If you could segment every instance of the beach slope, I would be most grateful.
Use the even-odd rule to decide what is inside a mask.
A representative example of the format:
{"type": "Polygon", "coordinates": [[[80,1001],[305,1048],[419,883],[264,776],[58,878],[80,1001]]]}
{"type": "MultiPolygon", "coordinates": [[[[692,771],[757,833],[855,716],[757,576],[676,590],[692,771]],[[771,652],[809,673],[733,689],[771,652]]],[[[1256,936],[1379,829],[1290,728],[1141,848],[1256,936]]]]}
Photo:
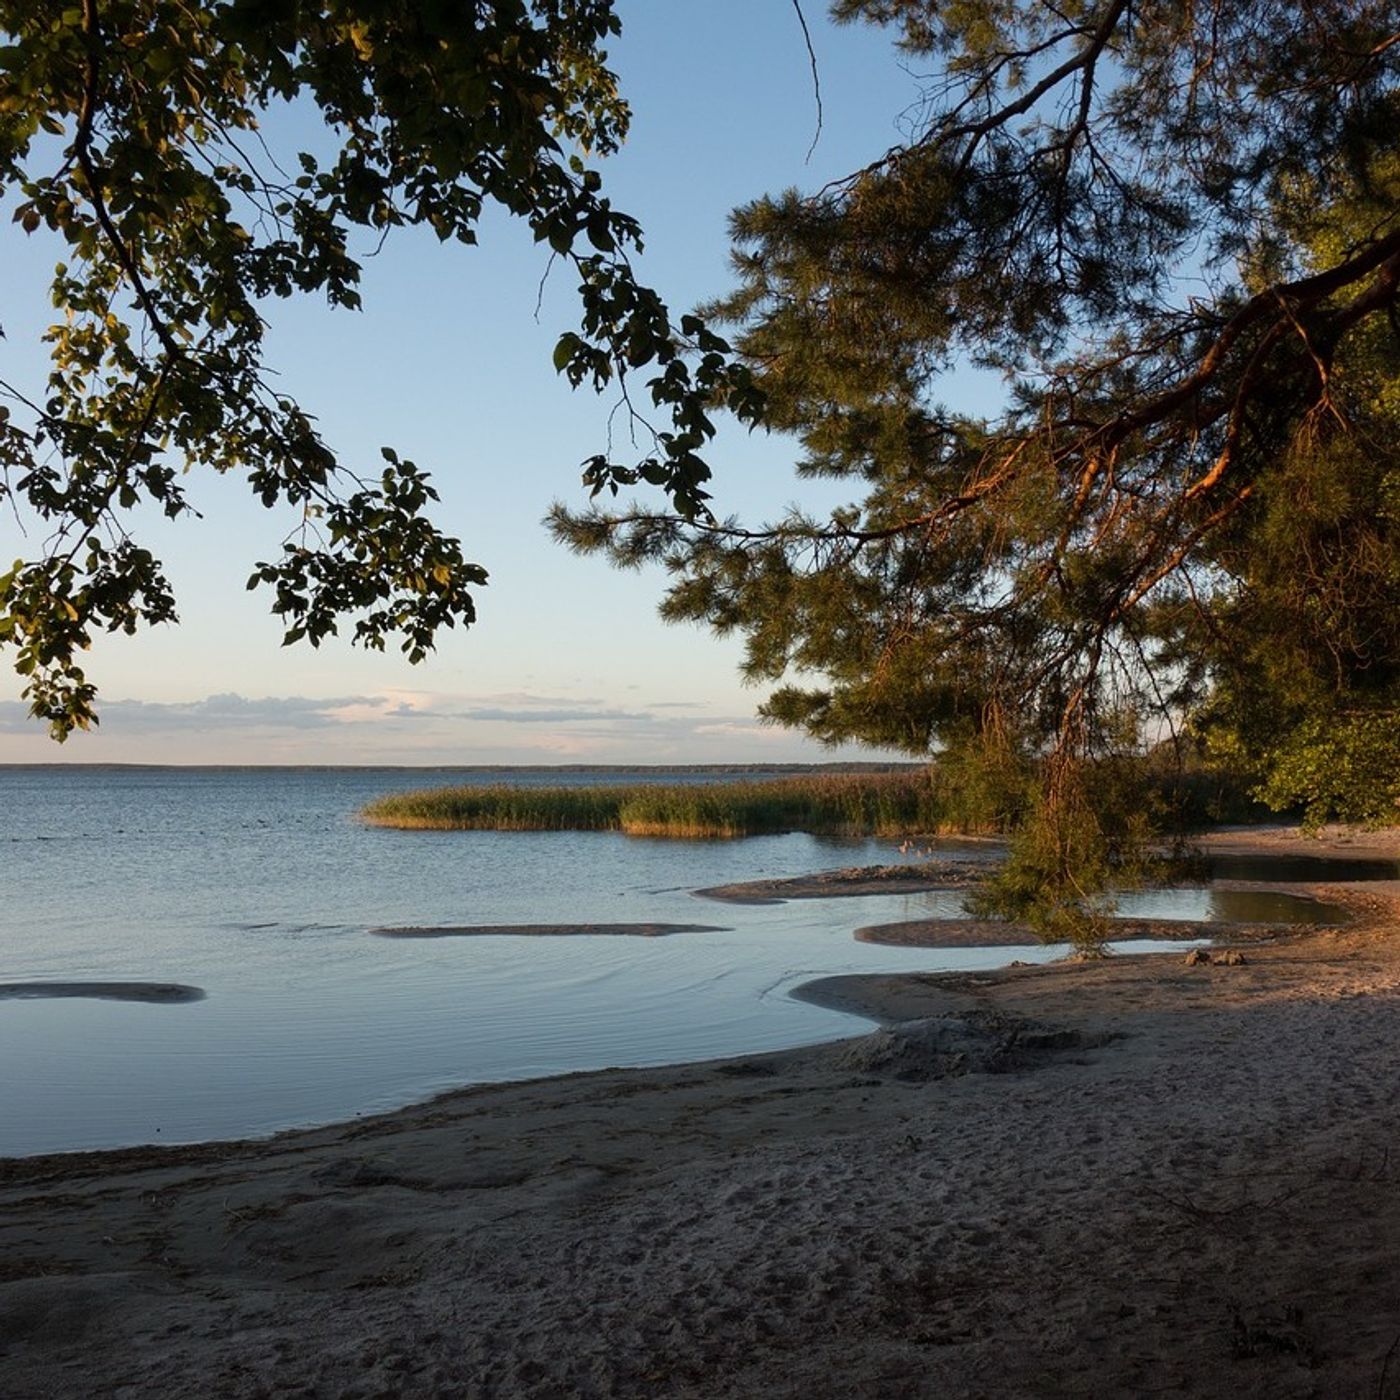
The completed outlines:
{"type": "Polygon", "coordinates": [[[1400,1106],[1393,1088],[1400,1043],[1400,886],[1387,882],[1314,891],[1353,910],[1353,924],[1247,949],[1244,963],[1188,966],[1180,952],[974,975],[827,979],[804,993],[867,1015],[884,1026],[836,1045],[701,1065],[596,1074],[468,1090],[374,1119],[250,1143],[0,1161],[0,1392],[7,1397],[110,1396],[1099,1396],[1167,1393],[1238,1397],[1400,1396],[1400,1106]]]}

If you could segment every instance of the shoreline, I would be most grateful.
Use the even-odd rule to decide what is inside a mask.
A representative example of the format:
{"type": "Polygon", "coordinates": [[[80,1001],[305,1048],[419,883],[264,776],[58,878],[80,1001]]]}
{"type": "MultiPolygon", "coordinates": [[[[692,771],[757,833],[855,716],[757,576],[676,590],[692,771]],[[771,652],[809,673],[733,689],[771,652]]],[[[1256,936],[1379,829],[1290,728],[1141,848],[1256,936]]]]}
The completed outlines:
{"type": "Polygon", "coordinates": [[[653,1069],[611,1070],[456,1090],[386,1114],[262,1139],[0,1161],[0,1391],[19,1397],[74,1393],[247,1396],[294,1388],[328,1396],[781,1395],[840,1392],[857,1396],[1130,1394],[1162,1389],[1232,1397],[1374,1394],[1395,1338],[1400,1202],[1388,1184],[1400,1110],[1392,1101],[1394,1018],[1400,1007],[1400,881],[1329,886],[1355,922],[1249,948],[1245,965],[1188,966],[1179,952],[968,973],[865,975],[803,985],[885,1028],[800,1049],[653,1069]]]}

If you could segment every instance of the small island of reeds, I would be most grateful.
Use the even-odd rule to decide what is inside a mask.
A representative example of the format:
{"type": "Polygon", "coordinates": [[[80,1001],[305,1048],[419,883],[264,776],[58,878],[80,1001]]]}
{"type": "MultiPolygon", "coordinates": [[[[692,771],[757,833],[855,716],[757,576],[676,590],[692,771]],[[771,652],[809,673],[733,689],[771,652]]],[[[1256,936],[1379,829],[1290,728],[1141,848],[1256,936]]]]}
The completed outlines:
{"type": "Polygon", "coordinates": [[[678,838],[726,838],[793,831],[818,834],[896,836],[935,834],[949,825],[946,801],[927,769],[910,772],[812,775],[761,780],[692,783],[527,787],[504,785],[446,787],[388,795],[369,804],[361,814],[370,824],[407,829],[470,830],[596,830],[678,838]]]}

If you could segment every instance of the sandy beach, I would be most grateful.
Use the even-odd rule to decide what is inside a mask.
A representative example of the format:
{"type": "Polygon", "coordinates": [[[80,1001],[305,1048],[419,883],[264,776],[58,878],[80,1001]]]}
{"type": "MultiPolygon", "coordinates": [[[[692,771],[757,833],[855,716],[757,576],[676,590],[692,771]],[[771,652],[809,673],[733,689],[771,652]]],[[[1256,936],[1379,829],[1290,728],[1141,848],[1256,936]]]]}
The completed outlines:
{"type": "MultiPolygon", "coordinates": [[[[869,1017],[878,1028],[833,1045],[697,1065],[599,1073],[461,1091],[381,1117],[254,1142],[0,1161],[0,1396],[27,1397],[816,1396],[1099,1397],[1103,1396],[1400,1397],[1400,1159],[1400,881],[1286,886],[1347,908],[1350,924],[1248,941],[1239,960],[1187,963],[1184,951],[975,974],[824,979],[801,994],[869,1017]]],[[[1277,830],[1212,836],[1211,849],[1400,856],[1400,833],[1325,836],[1322,846],[1277,830]]]]}

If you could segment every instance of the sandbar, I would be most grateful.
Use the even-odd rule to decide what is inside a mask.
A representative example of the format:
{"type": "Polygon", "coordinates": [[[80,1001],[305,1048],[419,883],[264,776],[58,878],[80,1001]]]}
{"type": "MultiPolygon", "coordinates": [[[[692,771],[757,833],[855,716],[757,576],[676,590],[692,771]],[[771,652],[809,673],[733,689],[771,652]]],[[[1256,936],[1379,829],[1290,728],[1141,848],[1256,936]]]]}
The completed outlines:
{"type": "Polygon", "coordinates": [[[207,993],[201,988],[183,984],[148,982],[99,981],[23,981],[0,983],[0,1000],[68,998],[82,998],[150,1003],[187,1003],[204,999],[207,993]]]}
{"type": "Polygon", "coordinates": [[[700,889],[692,892],[698,897],[719,901],[746,904],[773,904],[793,899],[826,898],[883,894],[904,894],[969,888],[985,875],[989,867],[986,860],[951,858],[932,863],[854,867],[789,878],[747,881],[700,889]]]}
{"type": "Polygon", "coordinates": [[[1400,1387],[1399,1098],[1393,1091],[1400,1006],[1400,880],[1311,890],[1349,908],[1352,923],[1249,947],[1241,965],[1188,966],[1182,951],[972,973],[826,978],[803,994],[851,1014],[851,1038],[775,1054],[465,1089],[393,1113],[260,1141],[0,1161],[0,1390],[7,1395],[549,1397],[1035,1397],[1179,1395],[1237,1400],[1394,1395],[1400,1387]]]}
{"type": "Polygon", "coordinates": [[[641,922],[637,923],[588,923],[438,926],[389,926],[372,928],[370,932],[379,936],[398,938],[422,938],[492,936],[561,937],[578,936],[628,936],[652,938],[688,933],[727,932],[728,928],[702,924],[641,922]]]}
{"type": "MultiPolygon", "coordinates": [[[[880,945],[937,949],[1045,946],[1032,930],[1022,925],[988,920],[962,919],[920,919],[857,927],[853,934],[856,941],[880,945]]],[[[1220,943],[1270,941],[1304,935],[1320,925],[1293,922],[1280,924],[1156,919],[1114,919],[1109,922],[1107,940],[1110,944],[1174,940],[1188,941],[1207,939],[1220,943]]],[[[1320,912],[1333,913],[1331,905],[1320,912]]]]}

